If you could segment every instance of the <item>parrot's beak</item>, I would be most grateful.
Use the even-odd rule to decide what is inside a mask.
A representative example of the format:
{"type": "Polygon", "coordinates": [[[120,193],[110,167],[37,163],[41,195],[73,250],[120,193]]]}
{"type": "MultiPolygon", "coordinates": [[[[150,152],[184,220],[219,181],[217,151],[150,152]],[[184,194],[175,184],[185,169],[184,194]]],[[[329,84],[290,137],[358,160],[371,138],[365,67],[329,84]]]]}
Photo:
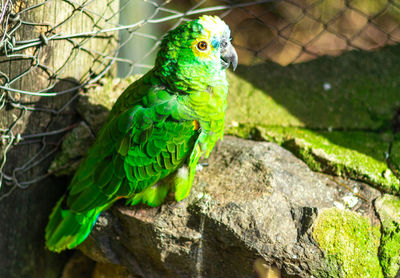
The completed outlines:
{"type": "Polygon", "coordinates": [[[238,62],[238,57],[235,49],[231,43],[232,42],[228,41],[225,47],[221,49],[221,62],[223,69],[224,69],[228,68],[231,63],[234,71],[235,70],[237,66],[238,62]]]}

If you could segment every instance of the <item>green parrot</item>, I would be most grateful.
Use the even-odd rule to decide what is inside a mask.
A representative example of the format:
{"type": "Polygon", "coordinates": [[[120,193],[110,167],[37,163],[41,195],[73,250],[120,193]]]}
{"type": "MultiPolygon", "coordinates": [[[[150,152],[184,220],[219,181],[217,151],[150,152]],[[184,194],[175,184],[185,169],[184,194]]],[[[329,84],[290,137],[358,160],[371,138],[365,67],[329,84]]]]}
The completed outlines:
{"type": "Polygon", "coordinates": [[[120,198],[127,198],[127,204],[133,205],[143,203],[152,206],[160,205],[169,192],[173,193],[176,201],[180,201],[188,195],[193,182],[197,163],[200,157],[208,157],[216,142],[223,137],[226,102],[228,87],[225,70],[232,64],[234,70],[237,65],[237,54],[230,41],[230,29],[218,16],[202,16],[197,19],[186,23],[169,32],[162,41],[156,60],[154,68],[127,88],[118,99],[110,113],[94,144],[80,164],[65,194],[57,203],[50,216],[45,235],[47,249],[57,252],[73,248],[82,243],[89,234],[100,213],[108,208],[120,198]]]}

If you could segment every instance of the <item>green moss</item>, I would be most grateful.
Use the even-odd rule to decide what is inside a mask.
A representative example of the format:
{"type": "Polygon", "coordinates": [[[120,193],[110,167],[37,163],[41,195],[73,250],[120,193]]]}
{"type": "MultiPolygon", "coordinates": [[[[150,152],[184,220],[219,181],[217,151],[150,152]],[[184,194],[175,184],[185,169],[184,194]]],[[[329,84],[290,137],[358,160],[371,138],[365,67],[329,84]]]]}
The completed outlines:
{"type": "Polygon", "coordinates": [[[382,237],[381,242],[382,246],[379,251],[380,258],[382,267],[386,277],[394,278],[398,272],[400,267],[400,226],[398,223],[396,230],[389,231],[385,231],[384,235],[382,237]]]}
{"type": "Polygon", "coordinates": [[[392,164],[392,170],[396,173],[397,177],[400,177],[400,134],[397,134],[397,135],[393,143],[392,148],[390,155],[390,161],[392,164]]]}
{"type": "Polygon", "coordinates": [[[253,128],[248,125],[239,124],[235,122],[229,127],[230,132],[229,133],[229,134],[233,134],[238,137],[250,139],[251,137],[252,130],[253,128]]]}
{"type": "Polygon", "coordinates": [[[382,232],[381,245],[379,249],[379,255],[382,267],[386,277],[395,277],[400,268],[400,199],[396,197],[389,195],[384,195],[376,200],[375,204],[376,210],[381,221],[382,225],[382,232]]]}
{"type": "Polygon", "coordinates": [[[342,210],[335,208],[331,208],[321,212],[314,223],[313,230],[313,237],[323,251],[327,261],[331,268],[335,273],[332,273],[331,277],[343,277],[350,278],[367,277],[376,278],[383,277],[382,271],[379,263],[378,256],[379,236],[380,238],[379,228],[371,226],[369,219],[350,211],[342,210]]]}

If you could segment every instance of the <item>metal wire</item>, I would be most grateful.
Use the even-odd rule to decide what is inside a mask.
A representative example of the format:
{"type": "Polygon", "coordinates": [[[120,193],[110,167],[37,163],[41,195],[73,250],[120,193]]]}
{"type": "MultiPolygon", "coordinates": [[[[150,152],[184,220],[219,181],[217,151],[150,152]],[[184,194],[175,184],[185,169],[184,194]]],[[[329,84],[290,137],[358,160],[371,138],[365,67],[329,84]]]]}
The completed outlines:
{"type": "Polygon", "coordinates": [[[234,44],[244,65],[270,60],[283,65],[302,62],[324,55],[338,55],[343,52],[354,49],[369,50],[400,42],[400,0],[363,1],[327,0],[314,1],[304,0],[275,0],[253,1],[206,0],[188,1],[178,0],[172,1],[120,0],[68,0],[25,1],[1,0],[0,21],[0,115],[8,120],[1,121],[0,132],[0,201],[18,188],[24,189],[50,175],[47,171],[31,171],[47,162],[58,149],[63,135],[74,127],[74,123],[63,126],[63,115],[68,114],[79,91],[96,82],[111,71],[115,71],[115,64],[120,68],[125,67],[124,76],[151,68],[154,55],[164,34],[184,21],[194,18],[201,14],[218,14],[231,26],[234,44]],[[56,88],[60,81],[65,81],[83,54],[89,62],[88,70],[77,75],[67,88],[56,88]],[[37,152],[16,164],[8,159],[10,151],[17,146],[36,146],[37,152]],[[20,126],[28,117],[34,117],[39,113],[48,113],[50,120],[47,124],[25,130],[20,126]],[[54,5],[63,5],[68,12],[55,11],[56,17],[53,21],[34,22],[40,17],[33,15],[42,9],[54,8],[54,5]],[[135,58],[121,55],[129,51],[129,43],[138,39],[147,41],[148,48],[135,58]],[[64,47],[68,55],[59,55],[57,62],[49,62],[48,48],[64,47]],[[129,8],[131,13],[139,6],[146,10],[141,15],[129,18],[122,16],[129,8]],[[41,80],[35,86],[25,87],[26,81],[39,71],[41,80]],[[72,22],[83,19],[90,23],[73,31],[68,27],[72,22]],[[18,72],[1,70],[21,63],[29,65],[18,72]],[[109,42],[103,49],[92,47],[96,41],[109,42]],[[55,108],[48,103],[61,99],[65,100],[61,106],[55,108]],[[46,102],[43,106],[42,99],[52,99],[46,102]],[[55,141],[48,138],[58,137],[55,141]]]}

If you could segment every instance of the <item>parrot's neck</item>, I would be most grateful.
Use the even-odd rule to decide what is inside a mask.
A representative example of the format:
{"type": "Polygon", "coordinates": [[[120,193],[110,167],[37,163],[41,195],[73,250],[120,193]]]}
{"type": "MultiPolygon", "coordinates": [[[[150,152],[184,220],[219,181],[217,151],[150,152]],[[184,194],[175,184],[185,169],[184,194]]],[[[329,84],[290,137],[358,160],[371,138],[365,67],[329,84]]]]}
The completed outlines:
{"type": "Polygon", "coordinates": [[[190,118],[197,120],[200,124],[201,129],[206,132],[219,133],[222,135],[224,127],[224,114],[226,106],[226,100],[228,89],[228,83],[226,77],[226,71],[220,68],[220,65],[214,65],[207,68],[199,68],[182,65],[167,63],[164,67],[160,67],[154,70],[154,75],[158,77],[162,84],[166,84],[170,92],[178,95],[178,101],[185,109],[188,113],[190,118]]]}
{"type": "Polygon", "coordinates": [[[172,91],[186,93],[190,91],[204,91],[209,90],[209,87],[223,87],[228,85],[226,78],[226,71],[222,69],[220,63],[212,63],[205,65],[193,63],[193,64],[184,62],[178,63],[174,63],[160,59],[158,67],[154,69],[154,75],[161,79],[163,84],[168,84],[168,86],[172,91]]]}

